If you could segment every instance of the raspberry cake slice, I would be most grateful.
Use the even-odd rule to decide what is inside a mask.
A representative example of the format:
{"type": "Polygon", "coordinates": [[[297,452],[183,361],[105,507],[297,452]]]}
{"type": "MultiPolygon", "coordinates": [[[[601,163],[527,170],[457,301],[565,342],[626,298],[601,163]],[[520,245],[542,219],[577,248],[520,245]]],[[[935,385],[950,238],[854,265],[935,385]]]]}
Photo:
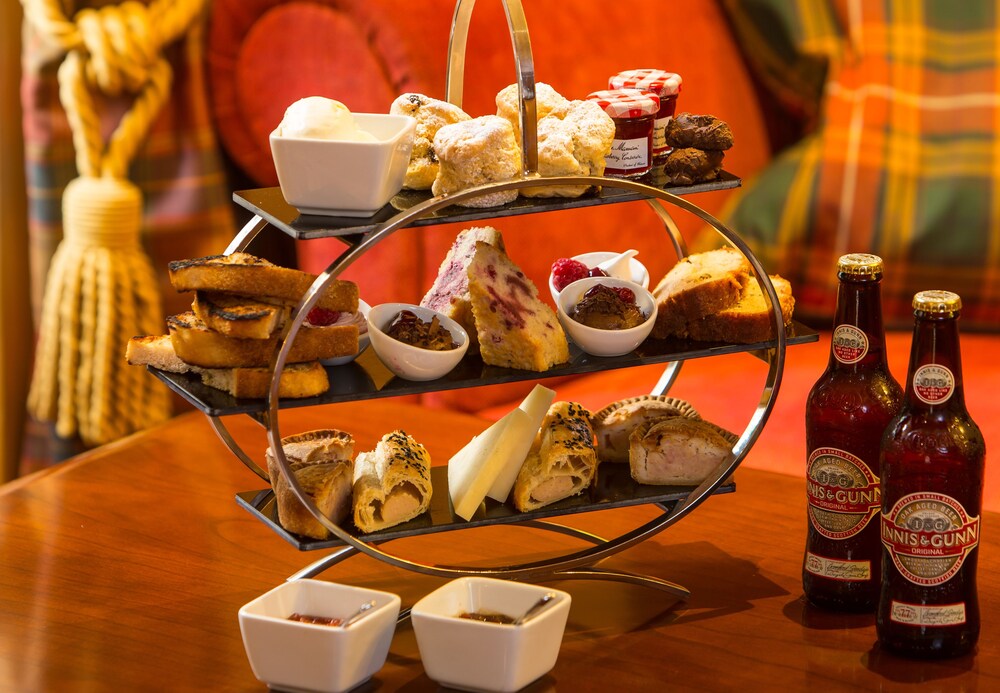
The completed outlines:
{"type": "Polygon", "coordinates": [[[470,301],[468,267],[475,252],[477,242],[484,242],[496,247],[502,254],[505,250],[503,239],[499,231],[491,227],[473,227],[461,231],[457,236],[440,267],[435,282],[420,302],[421,306],[435,310],[453,319],[461,325],[470,336],[469,352],[474,353],[478,348],[477,333],[470,301]]]}
{"type": "Polygon", "coordinates": [[[566,336],[553,310],[539,299],[537,289],[530,279],[502,252],[492,245],[478,241],[468,269],[469,291],[482,358],[485,364],[536,371],[544,371],[569,359],[569,351],[566,336]]]}

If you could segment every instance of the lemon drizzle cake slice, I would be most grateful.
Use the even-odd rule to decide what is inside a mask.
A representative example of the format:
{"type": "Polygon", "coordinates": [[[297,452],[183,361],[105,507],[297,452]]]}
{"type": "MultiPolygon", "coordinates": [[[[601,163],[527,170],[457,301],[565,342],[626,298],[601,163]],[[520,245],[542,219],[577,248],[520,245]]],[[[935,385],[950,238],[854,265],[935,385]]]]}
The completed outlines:
{"type": "Polygon", "coordinates": [[[482,357],[485,364],[536,371],[544,371],[569,359],[569,350],[565,334],[553,310],[539,298],[537,288],[518,266],[499,249],[487,243],[478,241],[468,269],[470,298],[482,357]]]}

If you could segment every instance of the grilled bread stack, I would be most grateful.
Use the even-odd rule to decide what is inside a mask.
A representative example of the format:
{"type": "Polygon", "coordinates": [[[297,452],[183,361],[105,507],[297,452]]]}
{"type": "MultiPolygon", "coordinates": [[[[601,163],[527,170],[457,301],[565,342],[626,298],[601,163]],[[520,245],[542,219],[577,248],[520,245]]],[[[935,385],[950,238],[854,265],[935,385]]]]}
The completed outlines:
{"type": "MultiPolygon", "coordinates": [[[[145,365],[179,373],[190,372],[199,375],[204,383],[238,397],[265,397],[271,383],[270,360],[282,335],[292,307],[297,304],[316,279],[315,275],[279,266],[244,252],[171,262],[168,267],[171,283],[180,292],[195,292],[191,311],[168,317],[168,335],[133,337],[125,355],[130,364],[145,365]]],[[[330,283],[294,338],[279,385],[280,397],[308,397],[324,393],[330,384],[319,360],[355,354],[358,349],[358,327],[337,319],[344,313],[357,314],[359,302],[357,285],[352,282],[336,280],[330,283]]]]}

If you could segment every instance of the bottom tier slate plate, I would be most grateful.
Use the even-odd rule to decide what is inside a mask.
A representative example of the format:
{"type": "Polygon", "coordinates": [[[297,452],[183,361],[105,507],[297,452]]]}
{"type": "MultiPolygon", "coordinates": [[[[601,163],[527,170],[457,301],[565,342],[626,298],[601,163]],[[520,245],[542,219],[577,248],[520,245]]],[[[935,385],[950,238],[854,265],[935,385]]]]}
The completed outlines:
{"type": "MultiPolygon", "coordinates": [[[[357,536],[360,540],[370,543],[453,530],[537,520],[558,516],[646,504],[662,504],[670,507],[687,497],[694,487],[641,485],[632,480],[628,464],[603,464],[600,468],[597,480],[587,492],[558,502],[535,511],[520,513],[512,505],[499,503],[488,498],[469,522],[454,515],[447,488],[447,466],[433,467],[431,471],[433,493],[430,510],[415,519],[380,532],[357,536]]],[[[316,540],[288,532],[279,524],[273,491],[267,490],[240,492],[235,496],[238,503],[260,519],[288,542],[300,550],[326,549],[343,546],[344,542],[336,538],[316,540]]],[[[716,495],[735,492],[735,482],[730,480],[715,491],[716,495]]],[[[356,532],[352,523],[346,530],[356,532]]]]}

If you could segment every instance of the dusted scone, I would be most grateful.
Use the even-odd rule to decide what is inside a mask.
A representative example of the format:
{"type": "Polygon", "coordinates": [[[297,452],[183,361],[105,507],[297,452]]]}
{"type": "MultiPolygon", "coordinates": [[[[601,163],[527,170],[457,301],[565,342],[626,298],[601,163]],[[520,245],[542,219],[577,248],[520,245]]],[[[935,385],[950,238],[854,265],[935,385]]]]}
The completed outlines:
{"type": "MultiPolygon", "coordinates": [[[[566,116],[571,106],[570,102],[547,83],[541,82],[535,82],[535,96],[536,118],[539,121],[551,115],[560,119],[566,116]]],[[[518,85],[516,83],[507,86],[496,95],[497,115],[506,119],[511,123],[518,145],[521,141],[521,135],[518,85]]]]}
{"type": "Polygon", "coordinates": [[[503,239],[499,231],[491,227],[474,227],[460,231],[440,267],[433,285],[421,301],[420,305],[437,311],[455,320],[466,330],[470,339],[469,352],[474,353],[478,350],[478,342],[469,289],[468,267],[473,257],[477,240],[498,247],[501,252],[505,251],[503,239]]]}
{"type": "Polygon", "coordinates": [[[599,459],[603,462],[624,463],[629,462],[629,436],[636,427],[648,422],[680,416],[696,419],[700,418],[698,412],[686,401],[664,396],[646,395],[613,402],[592,416],[595,431],[599,459]]]}
{"type": "Polygon", "coordinates": [[[520,512],[534,510],[579,493],[589,487],[596,474],[598,461],[594,441],[594,431],[590,422],[590,414],[580,403],[561,401],[553,404],[549,409],[538,434],[516,479],[513,491],[513,503],[520,512]]]}
{"type": "Polygon", "coordinates": [[[553,310],[539,298],[537,289],[528,277],[499,249],[487,243],[478,241],[468,271],[470,297],[482,359],[486,364],[535,371],[544,371],[569,359],[568,343],[564,332],[553,310]]]}
{"type": "Polygon", "coordinates": [[[410,160],[404,179],[403,187],[418,190],[429,190],[438,174],[439,164],[434,148],[434,138],[440,128],[446,125],[469,120],[470,116],[453,104],[416,93],[404,93],[394,100],[390,107],[390,114],[411,116],[416,119],[414,142],[410,160]]]}
{"type": "MultiPolygon", "coordinates": [[[[757,281],[750,278],[739,301],[733,306],[705,316],[688,324],[688,333],[692,339],[747,344],[769,340],[775,336],[772,320],[772,313],[757,281]]],[[[795,303],[790,283],[785,279],[777,275],[771,275],[770,279],[778,297],[784,325],[788,325],[791,321],[795,303]]]]}
{"type": "Polygon", "coordinates": [[[652,292],[659,308],[652,334],[656,339],[671,336],[686,337],[688,323],[732,306],[738,302],[748,281],[751,269],[748,261],[737,249],[726,247],[721,249],[690,255],[682,259],[672,267],[652,292]]]}
{"type": "Polygon", "coordinates": [[[703,420],[684,417],[673,417],[656,421],[647,422],[634,429],[630,435],[630,450],[629,461],[632,478],[639,483],[655,485],[698,485],[729,455],[737,438],[732,433],[703,420]]]}
{"type": "MultiPolygon", "coordinates": [[[[511,180],[521,173],[521,154],[510,122],[501,117],[489,115],[445,126],[438,131],[434,139],[434,150],[440,163],[438,174],[432,186],[433,195],[454,193],[470,187],[511,180]]],[[[517,199],[517,190],[511,190],[484,194],[460,203],[461,206],[481,208],[502,205],[517,199]]]]}
{"type": "MultiPolygon", "coordinates": [[[[582,175],[602,176],[605,169],[605,158],[613,143],[615,131],[614,120],[593,100],[572,101],[564,115],[558,115],[554,112],[538,120],[538,172],[543,176],[582,175]]],[[[527,197],[579,197],[593,186],[547,186],[543,187],[527,187],[521,190],[521,195],[527,197]]]]}
{"type": "MultiPolygon", "coordinates": [[[[282,438],[282,447],[291,470],[302,489],[324,516],[336,524],[341,524],[350,515],[353,476],[352,463],[354,444],[353,437],[348,433],[332,429],[322,429],[282,438]]],[[[329,532],[298,499],[269,447],[266,452],[267,467],[271,485],[275,495],[279,523],[290,532],[317,539],[325,539],[329,532]]]]}
{"type": "Polygon", "coordinates": [[[382,437],[374,451],[359,453],[355,462],[353,508],[354,522],[358,529],[365,533],[375,532],[411,520],[429,509],[432,492],[430,470],[431,459],[425,448],[402,430],[396,430],[382,437]]]}

